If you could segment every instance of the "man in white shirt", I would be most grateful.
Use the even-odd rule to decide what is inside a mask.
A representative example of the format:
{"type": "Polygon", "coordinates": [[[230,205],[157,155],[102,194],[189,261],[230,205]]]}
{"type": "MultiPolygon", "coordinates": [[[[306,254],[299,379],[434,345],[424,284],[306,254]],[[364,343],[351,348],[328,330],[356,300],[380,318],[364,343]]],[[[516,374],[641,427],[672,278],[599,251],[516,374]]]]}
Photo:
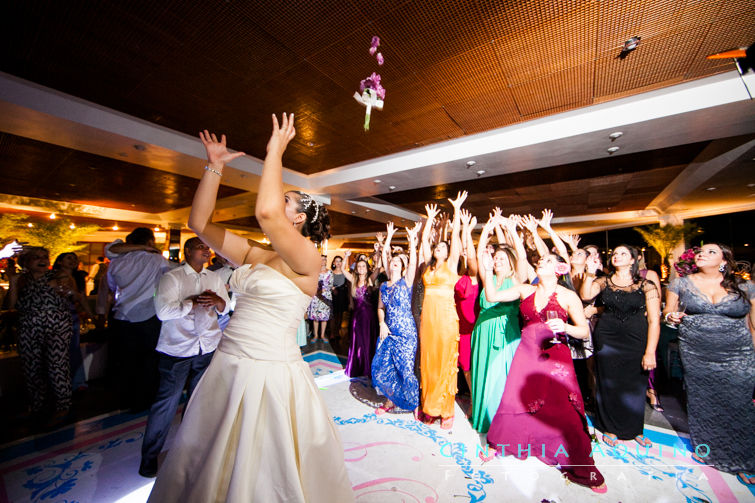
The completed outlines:
{"type": "Polygon", "coordinates": [[[189,398],[211,360],[222,334],[218,324],[218,315],[226,314],[230,306],[230,302],[223,279],[216,273],[203,267],[210,257],[210,248],[195,236],[184,243],[185,264],[163,275],[160,281],[154,303],[157,315],[163,323],[157,347],[159,362],[160,383],[156,398],[151,407],[142,445],[142,457],[139,472],[144,477],[155,477],[157,472],[157,459],[166,439],[183,391],[186,385],[189,398]]]}
{"type": "Polygon", "coordinates": [[[105,247],[106,256],[111,259],[107,274],[108,287],[115,293],[114,315],[111,321],[112,344],[110,348],[113,373],[116,377],[118,394],[126,408],[137,411],[149,408],[157,390],[159,379],[155,349],[160,332],[161,322],[156,316],[153,298],[160,279],[164,273],[177,266],[163,257],[155,247],[154,235],[151,229],[140,226],[127,236],[125,244],[119,239],[105,247]]]}

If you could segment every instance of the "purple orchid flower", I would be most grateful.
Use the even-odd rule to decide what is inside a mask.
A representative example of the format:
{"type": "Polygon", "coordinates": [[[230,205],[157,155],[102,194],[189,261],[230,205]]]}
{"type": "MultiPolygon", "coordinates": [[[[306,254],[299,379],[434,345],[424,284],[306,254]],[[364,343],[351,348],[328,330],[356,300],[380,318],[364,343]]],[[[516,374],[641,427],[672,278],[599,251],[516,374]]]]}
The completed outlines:
{"type": "Polygon", "coordinates": [[[380,38],[376,36],[372,37],[371,45],[369,51],[370,55],[374,55],[377,50],[377,48],[380,44],[380,38]]]}
{"type": "Polygon", "coordinates": [[[376,56],[378,64],[382,66],[384,62],[384,58],[382,54],[383,53],[377,53],[377,56],[376,56]]]}
{"type": "Polygon", "coordinates": [[[373,72],[370,77],[365,79],[360,82],[360,93],[364,93],[365,89],[369,89],[374,91],[378,98],[383,99],[385,98],[385,89],[380,85],[381,79],[380,74],[373,72]]]}

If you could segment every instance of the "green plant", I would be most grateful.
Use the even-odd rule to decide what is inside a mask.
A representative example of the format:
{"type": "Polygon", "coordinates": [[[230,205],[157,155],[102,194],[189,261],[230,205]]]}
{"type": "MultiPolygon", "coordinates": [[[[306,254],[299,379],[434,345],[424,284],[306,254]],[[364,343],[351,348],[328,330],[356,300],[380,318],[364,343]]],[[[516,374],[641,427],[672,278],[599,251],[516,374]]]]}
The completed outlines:
{"type": "Polygon", "coordinates": [[[83,237],[99,230],[100,226],[88,224],[79,226],[73,226],[70,220],[63,218],[57,218],[53,220],[32,220],[27,214],[2,214],[0,218],[0,237],[5,240],[14,238],[31,246],[42,246],[49,250],[51,262],[60,254],[67,252],[77,252],[86,246],[78,244],[83,237]]]}
{"type": "Polygon", "coordinates": [[[697,232],[699,228],[696,224],[687,222],[681,225],[650,226],[645,228],[635,227],[634,230],[641,234],[648,245],[656,250],[660,256],[664,275],[668,268],[667,260],[670,253],[678,244],[683,243],[685,237],[697,232]]]}

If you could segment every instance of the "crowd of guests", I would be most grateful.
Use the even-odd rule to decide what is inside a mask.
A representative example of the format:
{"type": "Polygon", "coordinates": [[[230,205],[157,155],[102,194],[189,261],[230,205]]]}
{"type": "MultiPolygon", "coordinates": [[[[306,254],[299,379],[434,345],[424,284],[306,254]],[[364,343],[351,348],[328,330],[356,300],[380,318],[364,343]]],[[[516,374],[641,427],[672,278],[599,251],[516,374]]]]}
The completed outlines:
{"type": "Polygon", "coordinates": [[[696,255],[697,273],[672,281],[666,290],[664,311],[662,285],[656,272],[647,269],[637,247],[616,245],[603,265],[599,248],[593,245],[579,247],[580,236],[556,233],[550,225],[553,215],[546,209],[540,217],[512,215],[505,218],[497,207],[483,225],[476,247],[472,235],[478,221],[462,208],[467,193],[460,193],[451,203],[454,215],[442,215],[436,205],[427,205],[425,221],[406,229],[408,249],[395,246],[396,227],[390,222],[385,233],[378,233],[372,256],[337,256],[327,269],[324,258],[317,297],[313,298],[308,317],[321,325],[314,338],[324,338],[322,325],[332,316],[331,333],[338,337],[347,301],[341,299],[347,291],[352,305],[346,373],[351,377],[367,376],[387,400],[374,411],[378,416],[397,408],[414,411],[415,418],[429,424],[439,421],[441,429],[452,429],[459,369],[472,395],[467,419],[500,455],[534,455],[550,465],[559,465],[569,479],[603,493],[603,477],[594,465],[585,407],[594,412],[593,421],[603,443],[613,447],[623,440],[632,440],[644,448],[653,446],[644,429],[646,400],[653,409],[663,412],[654,383],[661,323],[679,327],[680,349],[684,365],[691,436],[696,452],[692,459],[736,474],[744,484],[755,483],[755,437],[750,433],[755,425],[754,387],[755,287],[738,276],[730,248],[721,244],[705,244],[696,255]],[[686,309],[677,309],[680,298],[686,309]],[[333,278],[344,277],[336,286],[333,278]]]}
{"type": "MultiPolygon", "coordinates": [[[[655,385],[656,353],[662,323],[678,326],[693,446],[707,446],[692,459],[736,474],[745,485],[754,483],[755,451],[753,390],[755,375],[753,284],[738,278],[731,250],[723,244],[705,244],[696,255],[697,273],[670,282],[662,311],[662,287],[657,274],[645,267],[637,248],[625,244],[614,248],[606,265],[596,245],[580,247],[580,236],[558,234],[551,228],[552,212],[544,210],[541,217],[508,215],[496,207],[484,223],[475,245],[476,218],[463,208],[466,191],[450,201],[454,214],[446,215],[435,205],[426,205],[426,219],[406,229],[407,249],[394,244],[398,229],[390,222],[385,233],[378,233],[372,255],[336,256],[330,265],[322,255],[317,290],[306,311],[314,341],[348,337],[347,376],[368,378],[387,400],[374,411],[380,416],[396,408],[413,411],[415,419],[452,429],[460,368],[472,399],[466,417],[500,455],[534,455],[546,463],[559,466],[570,480],[604,493],[605,481],[593,462],[585,406],[594,411],[593,422],[609,447],[627,439],[649,448],[653,443],[644,433],[645,401],[662,412],[655,385]],[[519,446],[539,446],[532,452],[519,446]]],[[[111,243],[93,271],[95,293],[102,299],[117,291],[110,316],[112,371],[118,378],[118,391],[132,411],[150,408],[140,474],[155,476],[158,457],[185,386],[190,395],[210,361],[234,307],[228,286],[233,268],[219,254],[206,269],[212,251],[197,237],[185,242],[183,266],[161,257],[150,229],[138,228],[123,241],[111,243]]],[[[52,266],[46,248],[25,247],[17,259],[22,272],[10,271],[8,306],[19,311],[18,346],[33,415],[52,407],[51,422],[64,418],[71,406],[72,390],[85,386],[79,342],[81,320],[95,317],[85,294],[84,278],[75,253],[59,254],[52,266]]]]}

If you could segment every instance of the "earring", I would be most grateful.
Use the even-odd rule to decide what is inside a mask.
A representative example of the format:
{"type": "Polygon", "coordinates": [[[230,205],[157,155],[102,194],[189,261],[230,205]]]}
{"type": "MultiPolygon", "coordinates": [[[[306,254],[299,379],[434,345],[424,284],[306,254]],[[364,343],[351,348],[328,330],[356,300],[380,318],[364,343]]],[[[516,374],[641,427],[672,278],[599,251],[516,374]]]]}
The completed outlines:
{"type": "Polygon", "coordinates": [[[721,264],[718,269],[718,270],[720,270],[718,271],[723,273],[726,269],[726,265],[725,264],[721,264]]]}

